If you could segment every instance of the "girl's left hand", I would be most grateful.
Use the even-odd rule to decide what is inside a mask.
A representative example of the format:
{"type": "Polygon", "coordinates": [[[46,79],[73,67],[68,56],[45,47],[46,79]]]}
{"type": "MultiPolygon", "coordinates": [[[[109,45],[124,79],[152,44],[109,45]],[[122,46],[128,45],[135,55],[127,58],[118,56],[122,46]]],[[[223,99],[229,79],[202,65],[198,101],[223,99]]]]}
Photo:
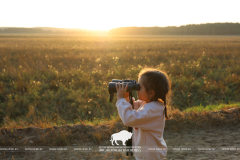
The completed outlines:
{"type": "Polygon", "coordinates": [[[117,96],[117,100],[122,99],[120,98],[125,98],[126,93],[128,86],[128,82],[125,88],[124,89],[124,84],[123,82],[121,86],[120,82],[117,83],[119,84],[116,83],[117,96]]]}

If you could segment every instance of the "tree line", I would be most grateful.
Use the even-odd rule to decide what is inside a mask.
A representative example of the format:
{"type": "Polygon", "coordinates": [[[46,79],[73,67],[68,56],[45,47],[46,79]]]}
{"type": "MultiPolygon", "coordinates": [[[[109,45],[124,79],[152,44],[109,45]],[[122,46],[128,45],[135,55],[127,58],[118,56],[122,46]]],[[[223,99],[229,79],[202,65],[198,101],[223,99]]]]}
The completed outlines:
{"type": "Polygon", "coordinates": [[[164,27],[123,27],[111,29],[109,32],[110,35],[240,35],[240,23],[208,23],[206,24],[191,24],[178,27],[174,26],[164,27]]]}
{"type": "Polygon", "coordinates": [[[50,30],[45,30],[38,28],[2,28],[4,29],[0,29],[0,33],[4,33],[9,34],[7,33],[12,34],[22,34],[20,33],[25,34],[50,34],[54,32],[50,30]]]}
{"type": "Polygon", "coordinates": [[[0,34],[72,34],[85,35],[102,34],[104,33],[100,31],[94,31],[82,29],[75,29],[57,28],[45,27],[27,28],[14,27],[11,27],[7,28],[0,28],[0,34]]]}

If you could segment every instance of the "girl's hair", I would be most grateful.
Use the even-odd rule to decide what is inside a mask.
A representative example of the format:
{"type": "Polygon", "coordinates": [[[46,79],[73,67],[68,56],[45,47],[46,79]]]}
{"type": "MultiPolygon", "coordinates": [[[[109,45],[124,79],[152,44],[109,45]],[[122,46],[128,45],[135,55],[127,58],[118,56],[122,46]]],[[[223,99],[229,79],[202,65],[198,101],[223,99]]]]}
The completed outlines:
{"type": "Polygon", "coordinates": [[[145,87],[147,94],[149,90],[154,90],[155,92],[155,94],[153,98],[154,101],[164,102],[164,103],[165,109],[164,107],[165,115],[165,119],[169,119],[167,115],[166,100],[167,94],[169,99],[170,99],[168,92],[169,93],[171,89],[171,83],[169,78],[165,72],[161,71],[151,68],[146,68],[141,70],[138,76],[138,80],[141,76],[143,86],[145,87]]]}

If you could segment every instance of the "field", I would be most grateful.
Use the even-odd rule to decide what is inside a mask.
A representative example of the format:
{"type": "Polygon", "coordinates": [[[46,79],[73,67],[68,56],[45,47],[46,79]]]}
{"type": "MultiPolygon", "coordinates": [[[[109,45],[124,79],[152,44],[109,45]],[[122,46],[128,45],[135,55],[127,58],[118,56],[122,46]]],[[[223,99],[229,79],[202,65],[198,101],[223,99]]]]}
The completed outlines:
{"type": "Polygon", "coordinates": [[[43,127],[49,125],[60,125],[68,123],[76,123],[86,120],[91,121],[95,119],[108,119],[117,116],[117,111],[115,105],[116,99],[111,103],[109,102],[108,83],[113,79],[123,79],[128,78],[137,80],[138,72],[145,67],[151,67],[166,71],[172,82],[171,95],[167,101],[168,106],[175,107],[182,111],[191,107],[198,106],[205,107],[221,103],[226,104],[239,102],[240,86],[240,41],[240,37],[214,36],[143,36],[95,37],[60,36],[26,35],[19,36],[15,35],[9,36],[0,36],[0,104],[1,108],[0,113],[1,125],[7,127],[7,121],[20,127],[25,127],[31,125],[41,125],[36,123],[43,122],[43,127]]]}
{"type": "MultiPolygon", "coordinates": [[[[209,118],[204,112],[224,109],[232,107],[240,107],[239,99],[240,91],[240,36],[113,36],[83,37],[71,35],[66,36],[58,35],[0,35],[0,114],[1,136],[4,130],[9,130],[31,127],[47,128],[55,126],[68,125],[84,125],[88,124],[96,126],[113,122],[110,126],[117,122],[121,121],[118,115],[116,105],[116,95],[112,103],[109,102],[108,83],[113,79],[132,79],[137,80],[139,71],[146,67],[152,67],[165,71],[171,79],[171,93],[167,99],[167,105],[171,121],[165,123],[171,125],[165,131],[172,129],[179,130],[177,123],[183,122],[195,127],[211,127],[222,124],[227,125],[231,122],[221,117],[209,118]],[[186,120],[180,120],[186,112],[192,116],[186,120]],[[194,112],[204,113],[203,118],[194,112]],[[195,124],[196,120],[200,122],[195,124]]],[[[72,136],[65,132],[57,132],[48,137],[55,137],[55,141],[46,141],[40,145],[69,145],[68,140],[72,136]]],[[[99,144],[104,136],[96,132],[91,140],[99,144]]],[[[12,143],[1,137],[0,146],[7,146],[15,145],[18,143],[12,143]]],[[[232,124],[239,123],[240,119],[234,119],[232,124]]],[[[116,131],[120,128],[113,127],[111,131],[116,131]]],[[[137,100],[136,93],[133,94],[137,100]]]]}

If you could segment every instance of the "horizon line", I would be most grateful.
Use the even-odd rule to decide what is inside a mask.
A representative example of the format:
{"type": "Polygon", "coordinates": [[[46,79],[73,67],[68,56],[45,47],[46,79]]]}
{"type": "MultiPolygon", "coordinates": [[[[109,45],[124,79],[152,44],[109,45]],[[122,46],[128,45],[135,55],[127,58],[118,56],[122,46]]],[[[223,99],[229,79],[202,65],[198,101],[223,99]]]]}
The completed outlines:
{"type": "Polygon", "coordinates": [[[159,27],[163,28],[166,27],[178,27],[190,25],[196,25],[211,24],[227,23],[231,23],[240,24],[240,22],[211,22],[207,23],[191,23],[182,25],[168,26],[128,26],[116,27],[109,29],[92,29],[78,28],[64,27],[66,28],[62,27],[63,28],[57,27],[42,26],[30,27],[17,27],[13,26],[15,27],[9,26],[0,26],[0,28],[48,28],[63,29],[77,29],[81,30],[96,31],[108,31],[112,29],[118,28],[133,27],[159,27]]]}

